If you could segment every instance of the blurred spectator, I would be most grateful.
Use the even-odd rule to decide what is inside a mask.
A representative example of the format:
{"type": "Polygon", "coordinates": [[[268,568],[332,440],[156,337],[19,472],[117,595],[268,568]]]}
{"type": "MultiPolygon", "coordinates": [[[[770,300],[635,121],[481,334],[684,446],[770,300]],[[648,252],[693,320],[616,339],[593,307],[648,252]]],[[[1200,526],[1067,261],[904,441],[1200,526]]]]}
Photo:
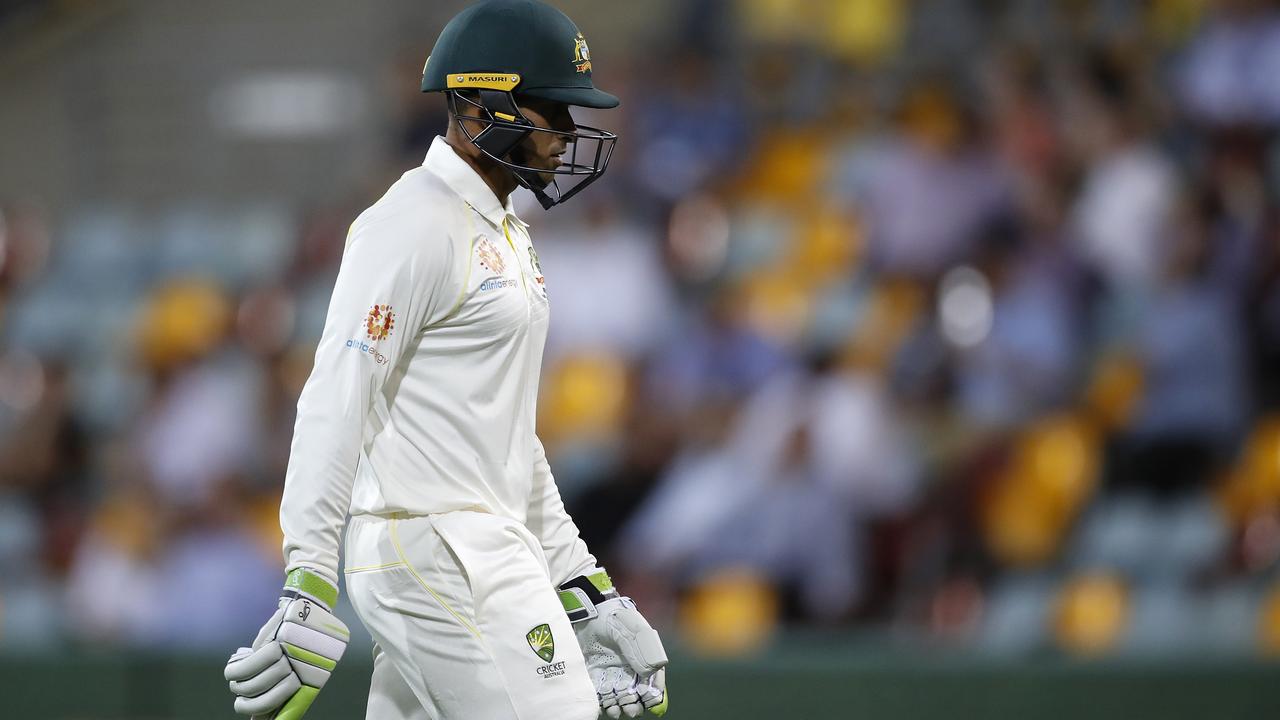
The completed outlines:
{"type": "Polygon", "coordinates": [[[1280,91],[1273,79],[1280,70],[1280,15],[1272,4],[1258,0],[1232,0],[1217,4],[1190,45],[1183,60],[1181,90],[1193,116],[1210,123],[1225,125],[1273,123],[1280,119],[1280,91]]]}
{"type": "Polygon", "coordinates": [[[675,310],[672,288],[660,256],[660,246],[651,233],[620,215],[616,199],[604,197],[585,209],[582,220],[571,225],[549,228],[547,240],[539,243],[538,257],[555,297],[555,321],[549,330],[546,363],[550,364],[565,353],[594,351],[616,353],[628,359],[639,358],[659,345],[669,329],[667,325],[675,310]]]}
{"type": "Polygon", "coordinates": [[[245,412],[246,407],[257,409],[252,399],[257,395],[243,363],[233,352],[220,350],[231,319],[229,302],[215,286],[194,283],[172,285],[156,295],[140,320],[141,347],[152,382],[152,401],[138,420],[135,440],[143,471],[166,502],[176,506],[193,506],[206,501],[214,492],[215,484],[241,471],[254,456],[258,414],[245,412]]]}
{"type": "Polygon", "coordinates": [[[934,83],[917,86],[909,92],[900,111],[901,132],[866,151],[874,153],[870,158],[850,160],[859,166],[859,177],[847,179],[867,222],[871,257],[874,267],[883,273],[932,277],[972,252],[971,242],[981,227],[1000,211],[1007,200],[1008,180],[988,150],[982,146],[974,116],[960,104],[948,86],[934,83]]]}
{"type": "Polygon", "coordinates": [[[891,418],[880,415],[889,411],[872,378],[861,381],[821,370],[816,374],[784,374],[764,386],[746,405],[740,423],[728,435],[710,434],[711,447],[679,458],[624,535],[632,564],[654,573],[694,579],[722,568],[749,567],[787,590],[801,616],[831,620],[848,615],[861,595],[862,540],[858,520],[901,509],[913,494],[913,478],[904,445],[891,418]]]}
{"type": "Polygon", "coordinates": [[[749,325],[741,293],[730,290],[714,296],[707,307],[674,319],[676,323],[661,354],[651,368],[647,390],[654,393],[663,405],[681,413],[689,413],[701,405],[737,401],[789,363],[784,350],[749,325]]]}
{"type": "Polygon", "coordinates": [[[70,554],[81,532],[89,491],[89,450],[86,429],[73,414],[70,380],[66,368],[55,364],[46,364],[37,389],[39,399],[18,422],[19,429],[12,434],[0,457],[5,486],[27,496],[39,508],[44,532],[40,545],[46,566],[58,574],[65,572],[70,562],[70,554]]]}
{"type": "Polygon", "coordinates": [[[1247,372],[1242,300],[1243,279],[1229,261],[1233,243],[1204,200],[1180,203],[1181,212],[1168,240],[1170,249],[1161,280],[1140,320],[1137,348],[1144,366],[1145,389],[1128,439],[1134,444],[1132,465],[1126,467],[1121,477],[1165,490],[1204,483],[1234,449],[1251,409],[1246,389],[1247,372]]]}
{"type": "Polygon", "coordinates": [[[1064,131],[1085,168],[1083,185],[1073,211],[1075,228],[1084,258],[1089,259],[1117,293],[1147,293],[1159,275],[1162,237],[1168,227],[1177,189],[1172,163],[1154,147],[1134,86],[1121,65],[1105,55],[1097,54],[1085,66],[1070,92],[1064,131]]]}
{"type": "Polygon", "coordinates": [[[695,51],[685,50],[673,54],[667,66],[669,71],[660,76],[650,76],[639,99],[641,103],[633,123],[634,167],[635,178],[642,189],[663,201],[671,202],[720,180],[740,161],[749,145],[749,116],[743,112],[730,84],[732,75],[717,68],[711,57],[695,51]]]}
{"type": "Polygon", "coordinates": [[[955,362],[957,399],[961,411],[972,420],[990,427],[1013,429],[1028,420],[1065,406],[1075,386],[1075,365],[1082,343],[1077,295],[1080,271],[1055,234],[1027,237],[1027,230],[1012,219],[991,225],[983,236],[976,267],[991,285],[991,330],[968,347],[960,348],[955,362]]]}

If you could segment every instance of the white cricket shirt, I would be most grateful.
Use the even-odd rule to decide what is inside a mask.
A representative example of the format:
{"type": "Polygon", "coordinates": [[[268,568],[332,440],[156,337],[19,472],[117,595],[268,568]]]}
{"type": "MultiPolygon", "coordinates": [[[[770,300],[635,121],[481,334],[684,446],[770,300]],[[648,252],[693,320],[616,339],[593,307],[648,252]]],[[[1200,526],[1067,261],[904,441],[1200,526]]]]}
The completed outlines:
{"type": "Polygon", "coordinates": [[[470,509],[507,517],[526,525],[542,543],[556,584],[596,566],[565,511],[535,431],[536,401],[550,309],[545,284],[526,226],[449,145],[438,136],[420,167],[410,170],[352,224],[311,376],[301,394],[281,508],[287,570],[307,566],[338,583],[338,550],[346,515],[430,514],[470,509]]]}

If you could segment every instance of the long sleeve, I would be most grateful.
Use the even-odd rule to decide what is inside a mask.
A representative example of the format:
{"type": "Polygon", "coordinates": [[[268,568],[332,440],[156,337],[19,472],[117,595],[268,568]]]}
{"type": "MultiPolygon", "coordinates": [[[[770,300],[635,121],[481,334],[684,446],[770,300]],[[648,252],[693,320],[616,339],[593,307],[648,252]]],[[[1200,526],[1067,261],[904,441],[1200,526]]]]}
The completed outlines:
{"type": "Polygon", "coordinates": [[[597,561],[580,537],[578,529],[565,509],[540,440],[535,437],[534,449],[533,482],[526,524],[529,529],[539,540],[546,556],[553,581],[557,586],[574,577],[588,573],[597,567],[597,561]]]}
{"type": "Polygon", "coordinates": [[[377,430],[376,405],[385,384],[424,328],[450,311],[460,293],[451,238],[418,215],[370,210],[353,225],[333,292],[322,337],[317,348],[313,370],[301,394],[280,510],[287,570],[308,566],[337,584],[340,542],[362,449],[377,430]]]}

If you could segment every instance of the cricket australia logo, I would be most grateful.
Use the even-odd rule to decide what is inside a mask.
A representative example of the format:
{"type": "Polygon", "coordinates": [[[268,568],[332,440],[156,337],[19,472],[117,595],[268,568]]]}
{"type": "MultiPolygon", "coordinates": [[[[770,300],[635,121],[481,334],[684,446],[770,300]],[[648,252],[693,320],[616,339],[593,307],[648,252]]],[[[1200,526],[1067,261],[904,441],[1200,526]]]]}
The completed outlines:
{"type": "Polygon", "coordinates": [[[529,245],[528,250],[530,258],[531,269],[533,270],[534,278],[545,297],[546,294],[545,279],[537,254],[532,245],[529,245]]]}
{"type": "Polygon", "coordinates": [[[548,624],[544,623],[534,628],[527,633],[526,638],[533,652],[545,661],[549,663],[554,659],[555,649],[554,639],[548,624]]]}
{"type": "Polygon", "coordinates": [[[591,71],[592,67],[590,51],[584,36],[580,31],[575,38],[574,59],[575,68],[578,73],[587,73],[591,71]]]}
{"type": "Polygon", "coordinates": [[[565,675],[566,671],[566,661],[553,662],[555,654],[555,647],[553,635],[548,624],[542,624],[529,631],[526,635],[526,639],[530,647],[537,656],[548,664],[540,666],[536,669],[537,675],[544,679],[548,679],[565,675]]]}

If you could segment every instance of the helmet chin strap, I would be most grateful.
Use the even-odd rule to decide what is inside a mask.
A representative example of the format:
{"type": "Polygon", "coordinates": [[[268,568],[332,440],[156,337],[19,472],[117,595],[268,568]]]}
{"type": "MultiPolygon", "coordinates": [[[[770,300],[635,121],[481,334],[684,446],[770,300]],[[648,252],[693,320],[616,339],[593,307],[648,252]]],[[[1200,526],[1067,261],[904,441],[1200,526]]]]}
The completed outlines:
{"type": "Polygon", "coordinates": [[[559,203],[558,199],[552,197],[544,190],[548,187],[558,187],[553,179],[551,183],[542,182],[540,177],[535,173],[528,173],[524,171],[512,171],[519,184],[529,190],[540,203],[544,210],[549,209],[559,203]],[[541,182],[541,185],[535,184],[541,182]]]}
{"type": "MultiPolygon", "coordinates": [[[[559,196],[558,187],[553,179],[549,182],[543,178],[541,173],[522,169],[511,168],[511,172],[518,184],[531,192],[545,210],[557,204],[558,200],[546,192],[547,187],[557,187],[556,196],[559,196]]],[[[516,145],[507,155],[516,165],[528,165],[522,145],[516,145]]]]}

